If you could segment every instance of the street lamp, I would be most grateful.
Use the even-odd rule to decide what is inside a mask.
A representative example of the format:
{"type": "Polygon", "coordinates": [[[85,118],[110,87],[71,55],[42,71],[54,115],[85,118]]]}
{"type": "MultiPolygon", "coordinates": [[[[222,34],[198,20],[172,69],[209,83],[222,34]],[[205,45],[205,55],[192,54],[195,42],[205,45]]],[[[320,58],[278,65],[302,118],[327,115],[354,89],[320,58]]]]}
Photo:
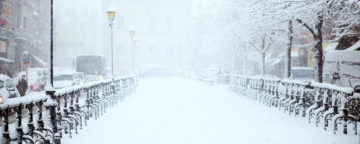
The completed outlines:
{"type": "Polygon", "coordinates": [[[132,74],[134,74],[134,65],[135,61],[134,63],[135,55],[135,51],[134,53],[135,49],[135,43],[136,45],[135,35],[135,30],[131,29],[129,32],[130,38],[131,36],[132,44],[132,67],[131,65],[132,74]]]}
{"type": "Polygon", "coordinates": [[[132,41],[135,35],[135,29],[134,31],[133,29],[129,31],[129,35],[130,35],[132,39],[132,41]]]}
{"type": "Polygon", "coordinates": [[[113,23],[115,16],[115,11],[111,10],[110,9],[107,13],[108,18],[109,22],[109,24],[111,31],[111,75],[113,79],[113,68],[114,70],[113,65],[113,23]]]}

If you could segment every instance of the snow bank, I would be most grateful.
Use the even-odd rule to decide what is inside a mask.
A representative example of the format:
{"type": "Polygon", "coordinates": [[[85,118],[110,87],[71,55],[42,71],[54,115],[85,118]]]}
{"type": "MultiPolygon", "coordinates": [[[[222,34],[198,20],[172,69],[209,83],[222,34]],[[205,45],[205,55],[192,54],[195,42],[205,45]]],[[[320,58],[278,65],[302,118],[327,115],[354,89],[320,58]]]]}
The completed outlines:
{"type": "Polygon", "coordinates": [[[21,105],[25,105],[36,102],[45,101],[46,101],[48,97],[46,96],[45,92],[32,92],[23,97],[12,98],[8,99],[5,100],[5,103],[1,104],[0,105],[0,109],[3,109],[15,107],[21,105]]]}
{"type": "Polygon", "coordinates": [[[302,86],[306,85],[310,84],[299,80],[289,79],[284,79],[282,80],[281,81],[281,82],[288,83],[292,83],[300,85],[304,85],[302,86]]]}
{"type": "MultiPolygon", "coordinates": [[[[21,105],[24,105],[29,104],[34,102],[45,101],[46,101],[48,97],[47,96],[44,90],[43,92],[32,92],[27,94],[23,97],[21,97],[6,99],[4,103],[2,104],[0,104],[0,109],[4,109],[14,107],[21,105]]],[[[94,86],[107,83],[111,83],[112,81],[111,79],[107,79],[105,80],[92,82],[82,85],[78,85],[64,88],[56,90],[49,86],[46,86],[46,90],[52,91],[56,91],[54,96],[58,96],[62,95],[81,90],[85,88],[89,88],[94,86]]],[[[124,77],[114,78],[115,81],[118,81],[128,79],[134,77],[132,76],[126,76],[124,77]]],[[[0,78],[9,78],[8,76],[4,75],[0,75],[0,78]]]]}
{"type": "Polygon", "coordinates": [[[358,138],[354,135],[345,135],[341,134],[333,135],[332,131],[325,131],[313,125],[309,125],[302,117],[290,117],[282,112],[257,103],[252,100],[241,97],[230,91],[226,86],[220,85],[216,85],[210,86],[188,80],[174,79],[146,79],[141,81],[135,94],[119,105],[114,106],[112,109],[107,110],[103,117],[95,121],[89,121],[87,127],[71,139],[65,136],[62,141],[65,143],[84,143],[89,144],[110,143],[133,144],[353,144],[358,143],[358,138]]]}
{"type": "Polygon", "coordinates": [[[349,94],[352,94],[353,93],[353,89],[348,87],[342,87],[330,84],[325,83],[311,82],[311,86],[317,87],[319,88],[323,88],[330,89],[342,92],[349,94]]]}

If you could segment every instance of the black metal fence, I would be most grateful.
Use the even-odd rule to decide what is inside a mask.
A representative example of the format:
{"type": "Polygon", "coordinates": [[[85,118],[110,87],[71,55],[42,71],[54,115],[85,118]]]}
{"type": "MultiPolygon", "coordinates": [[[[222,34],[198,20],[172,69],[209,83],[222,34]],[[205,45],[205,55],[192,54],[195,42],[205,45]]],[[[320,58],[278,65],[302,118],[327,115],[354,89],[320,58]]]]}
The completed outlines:
{"type": "Polygon", "coordinates": [[[270,107],[275,107],[284,112],[290,115],[306,117],[309,123],[314,122],[317,126],[321,125],[326,130],[332,129],[335,135],[340,129],[345,135],[351,130],[356,136],[358,131],[358,124],[360,121],[360,94],[354,92],[353,88],[346,88],[328,84],[312,82],[311,83],[307,83],[295,80],[284,80],[259,77],[232,76],[231,87],[232,90],[239,94],[260,102],[270,107]]]}
{"type": "Polygon", "coordinates": [[[77,134],[79,129],[81,129],[87,125],[87,121],[91,118],[97,119],[100,116],[105,113],[107,108],[113,106],[126,96],[133,92],[136,86],[136,79],[133,77],[126,77],[122,78],[89,83],[81,86],[75,86],[57,90],[48,89],[45,93],[34,94],[19,98],[8,99],[5,103],[0,105],[0,113],[2,132],[2,136],[1,143],[28,143],[32,144],[39,143],[54,143],[59,144],[64,134],[68,135],[72,137],[73,133],[77,134]]]}

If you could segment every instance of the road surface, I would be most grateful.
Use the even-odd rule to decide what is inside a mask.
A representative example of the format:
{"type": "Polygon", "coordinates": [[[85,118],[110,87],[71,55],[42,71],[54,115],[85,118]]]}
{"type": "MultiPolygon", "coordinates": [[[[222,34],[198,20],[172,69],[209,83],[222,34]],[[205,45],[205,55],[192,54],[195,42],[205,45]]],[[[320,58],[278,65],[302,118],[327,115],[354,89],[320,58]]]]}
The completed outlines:
{"type": "Polygon", "coordinates": [[[299,117],[296,118],[283,113],[275,108],[269,108],[263,105],[243,97],[237,95],[230,91],[227,86],[221,85],[216,85],[212,86],[190,80],[174,78],[167,79],[145,79],[141,80],[137,89],[136,93],[130,96],[113,108],[108,109],[107,113],[97,120],[90,120],[87,126],[71,139],[65,134],[62,142],[78,144],[82,143],[91,144],[111,144],[115,143],[122,144],[290,144],[310,144],[314,143],[319,144],[358,144],[358,138],[353,135],[333,135],[331,130],[327,132],[320,128],[315,127],[314,124],[308,124],[306,119],[299,117]]]}

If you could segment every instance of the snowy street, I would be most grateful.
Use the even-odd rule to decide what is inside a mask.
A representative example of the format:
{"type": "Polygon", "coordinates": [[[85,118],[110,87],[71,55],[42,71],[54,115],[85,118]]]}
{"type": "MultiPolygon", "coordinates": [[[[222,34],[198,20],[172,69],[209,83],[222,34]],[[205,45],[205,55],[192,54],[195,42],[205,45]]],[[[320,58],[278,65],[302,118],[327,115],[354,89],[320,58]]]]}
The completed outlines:
{"type": "Polygon", "coordinates": [[[106,113],[97,120],[90,120],[87,127],[85,127],[70,139],[68,135],[64,135],[63,143],[72,143],[77,144],[84,143],[91,144],[108,143],[131,144],[290,144],[309,144],[313,143],[320,144],[356,144],[358,141],[358,137],[351,135],[334,135],[332,131],[325,131],[321,128],[314,127],[314,124],[309,124],[301,117],[294,117],[283,113],[275,108],[269,108],[259,103],[237,95],[228,89],[228,86],[222,85],[214,85],[212,86],[190,80],[175,78],[167,79],[141,79],[138,86],[135,94],[131,95],[114,107],[108,109],[106,113]]]}
{"type": "Polygon", "coordinates": [[[100,0],[0,0],[0,144],[167,144],[360,144],[360,0],[100,0]]]}

